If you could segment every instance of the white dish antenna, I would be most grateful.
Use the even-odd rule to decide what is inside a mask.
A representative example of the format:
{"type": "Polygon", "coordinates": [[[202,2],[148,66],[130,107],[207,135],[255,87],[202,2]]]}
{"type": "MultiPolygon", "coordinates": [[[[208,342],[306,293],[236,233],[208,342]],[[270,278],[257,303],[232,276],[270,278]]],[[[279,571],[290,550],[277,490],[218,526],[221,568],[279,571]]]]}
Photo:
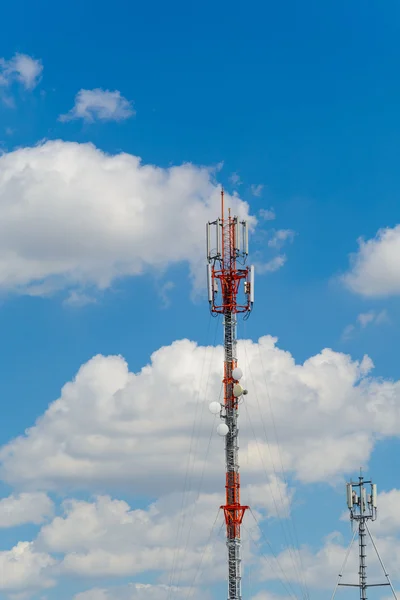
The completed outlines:
{"type": "Polygon", "coordinates": [[[224,437],[228,434],[229,430],[229,427],[224,423],[220,423],[222,424],[218,425],[217,430],[218,435],[224,437]]]}

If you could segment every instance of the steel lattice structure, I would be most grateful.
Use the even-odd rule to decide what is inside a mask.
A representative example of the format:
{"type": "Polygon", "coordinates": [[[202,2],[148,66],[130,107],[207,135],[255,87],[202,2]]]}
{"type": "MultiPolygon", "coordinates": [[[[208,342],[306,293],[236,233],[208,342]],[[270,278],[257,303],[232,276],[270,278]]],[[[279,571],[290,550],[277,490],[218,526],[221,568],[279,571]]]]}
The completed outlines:
{"type": "Polygon", "coordinates": [[[225,435],[226,487],[226,501],[222,508],[225,514],[228,557],[228,600],[241,600],[241,555],[240,533],[241,525],[247,506],[241,505],[240,496],[240,480],[238,456],[238,407],[241,396],[247,392],[240,385],[241,372],[237,365],[236,344],[237,313],[244,313],[247,317],[252,308],[254,300],[254,268],[246,266],[248,251],[248,232],[247,223],[230,214],[230,209],[226,220],[224,214],[224,193],[222,189],[221,196],[221,218],[207,225],[207,260],[208,296],[211,312],[216,315],[222,314],[224,318],[224,403],[218,409],[222,422],[219,427],[219,435],[225,435]]]}
{"type": "Polygon", "coordinates": [[[346,484],[347,490],[347,505],[349,509],[351,522],[359,525],[354,531],[353,536],[345,557],[331,600],[335,600],[336,592],[339,586],[359,588],[360,600],[367,600],[367,589],[372,588],[386,586],[390,586],[394,600],[398,600],[389,576],[368,526],[368,520],[374,521],[377,517],[377,486],[370,481],[366,481],[360,472],[358,483],[352,481],[346,484]],[[387,582],[373,583],[367,583],[367,569],[366,558],[367,536],[369,537],[375,552],[378,558],[387,582]],[[344,570],[354,541],[358,532],[359,550],[359,568],[358,573],[359,579],[359,583],[343,583],[342,580],[344,570]],[[367,493],[366,485],[370,486],[370,493],[367,493]]]}

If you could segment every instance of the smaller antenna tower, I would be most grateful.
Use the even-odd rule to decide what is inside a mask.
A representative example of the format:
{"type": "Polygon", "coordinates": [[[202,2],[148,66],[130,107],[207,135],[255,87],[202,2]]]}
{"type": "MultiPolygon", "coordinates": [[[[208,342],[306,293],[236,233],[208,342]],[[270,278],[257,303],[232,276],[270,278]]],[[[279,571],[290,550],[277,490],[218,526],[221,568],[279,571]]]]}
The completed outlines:
{"type": "Polygon", "coordinates": [[[346,485],[347,505],[350,512],[350,518],[353,530],[353,536],[349,547],[331,599],[334,600],[338,586],[351,587],[358,587],[360,592],[360,600],[367,600],[367,589],[373,587],[390,586],[395,600],[397,600],[396,594],[390,579],[377,548],[368,526],[368,520],[374,521],[377,517],[377,486],[370,481],[365,481],[362,475],[362,470],[360,469],[359,483],[350,481],[346,485]],[[367,556],[366,552],[367,548],[367,535],[370,539],[387,581],[386,582],[369,584],[367,582],[367,556]],[[341,581],[348,558],[357,533],[358,533],[359,549],[359,583],[355,584],[343,583],[341,581]],[[353,527],[356,523],[357,527],[353,527]]]}

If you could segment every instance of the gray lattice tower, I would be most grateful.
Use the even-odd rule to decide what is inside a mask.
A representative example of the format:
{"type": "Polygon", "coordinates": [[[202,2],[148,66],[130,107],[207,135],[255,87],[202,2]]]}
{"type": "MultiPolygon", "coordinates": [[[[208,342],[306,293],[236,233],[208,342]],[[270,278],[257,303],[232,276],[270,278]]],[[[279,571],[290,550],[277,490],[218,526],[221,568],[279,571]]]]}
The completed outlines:
{"type": "MultiPolygon", "coordinates": [[[[367,600],[367,590],[368,586],[367,581],[366,546],[366,524],[368,520],[376,520],[377,504],[376,485],[369,481],[365,481],[362,475],[360,474],[358,483],[351,482],[347,484],[347,502],[352,522],[358,523],[359,553],[359,580],[360,600],[367,600]],[[366,485],[370,485],[370,494],[367,495],[366,485]],[[358,488],[358,494],[354,490],[358,488]]],[[[338,584],[341,585],[350,585],[348,584],[338,584]]]]}
{"type": "Polygon", "coordinates": [[[367,589],[373,587],[390,586],[393,596],[397,600],[394,589],[370,531],[368,525],[369,520],[374,521],[377,516],[377,486],[370,481],[365,481],[361,473],[358,482],[351,482],[347,484],[347,503],[350,513],[350,517],[352,524],[357,525],[349,547],[334,591],[331,600],[334,600],[337,588],[340,586],[359,588],[360,600],[367,600],[367,589]],[[342,583],[341,579],[354,541],[358,532],[359,552],[359,580],[358,584],[346,583],[342,583]],[[367,581],[367,537],[368,535],[386,578],[387,582],[369,584],[367,581]],[[366,486],[369,486],[369,493],[367,493],[366,486]]]}

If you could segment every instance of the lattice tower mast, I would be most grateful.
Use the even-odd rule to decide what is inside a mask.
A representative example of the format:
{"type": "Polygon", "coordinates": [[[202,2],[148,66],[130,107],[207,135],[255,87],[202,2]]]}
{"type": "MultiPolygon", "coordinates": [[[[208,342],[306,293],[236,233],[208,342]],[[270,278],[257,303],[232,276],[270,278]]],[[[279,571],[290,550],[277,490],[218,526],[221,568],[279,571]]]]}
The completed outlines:
{"type": "Polygon", "coordinates": [[[360,600],[367,600],[367,590],[372,587],[390,586],[394,599],[398,600],[388,573],[379,552],[368,526],[368,521],[374,521],[377,517],[377,486],[370,481],[366,481],[360,471],[359,481],[347,483],[347,503],[350,513],[350,517],[352,524],[357,524],[340,573],[331,600],[335,600],[336,592],[339,586],[359,588],[360,600]],[[367,579],[366,546],[367,536],[369,537],[386,579],[386,582],[374,583],[367,583],[367,579]],[[352,583],[343,583],[342,580],[344,570],[355,538],[358,532],[359,550],[359,568],[358,572],[359,580],[358,584],[352,583]],[[369,493],[367,493],[367,485],[369,488],[369,493]]]}
{"type": "Polygon", "coordinates": [[[242,221],[236,216],[231,216],[229,208],[227,219],[224,214],[224,193],[222,189],[221,196],[221,216],[216,221],[207,223],[207,260],[208,298],[211,312],[216,316],[221,313],[224,318],[224,403],[211,402],[210,407],[211,412],[219,414],[222,422],[217,429],[218,433],[225,438],[226,484],[226,504],[220,507],[224,510],[228,555],[228,600],[241,600],[241,550],[240,533],[241,525],[247,506],[241,505],[240,496],[240,481],[238,455],[238,407],[243,394],[247,393],[239,383],[243,373],[237,364],[236,345],[237,313],[244,313],[245,317],[249,315],[254,303],[254,268],[246,266],[248,254],[248,227],[246,221],[242,221]]]}
{"type": "MultiPolygon", "coordinates": [[[[358,483],[351,482],[347,484],[347,502],[350,513],[350,520],[358,524],[359,554],[359,580],[360,600],[367,600],[367,590],[368,586],[367,581],[366,547],[367,529],[367,520],[376,520],[377,508],[377,496],[376,485],[369,481],[365,481],[361,474],[358,483]],[[366,485],[370,485],[370,494],[367,494],[366,485]],[[358,494],[355,492],[358,488],[358,494]]],[[[347,585],[342,583],[338,585],[347,585]]]]}

